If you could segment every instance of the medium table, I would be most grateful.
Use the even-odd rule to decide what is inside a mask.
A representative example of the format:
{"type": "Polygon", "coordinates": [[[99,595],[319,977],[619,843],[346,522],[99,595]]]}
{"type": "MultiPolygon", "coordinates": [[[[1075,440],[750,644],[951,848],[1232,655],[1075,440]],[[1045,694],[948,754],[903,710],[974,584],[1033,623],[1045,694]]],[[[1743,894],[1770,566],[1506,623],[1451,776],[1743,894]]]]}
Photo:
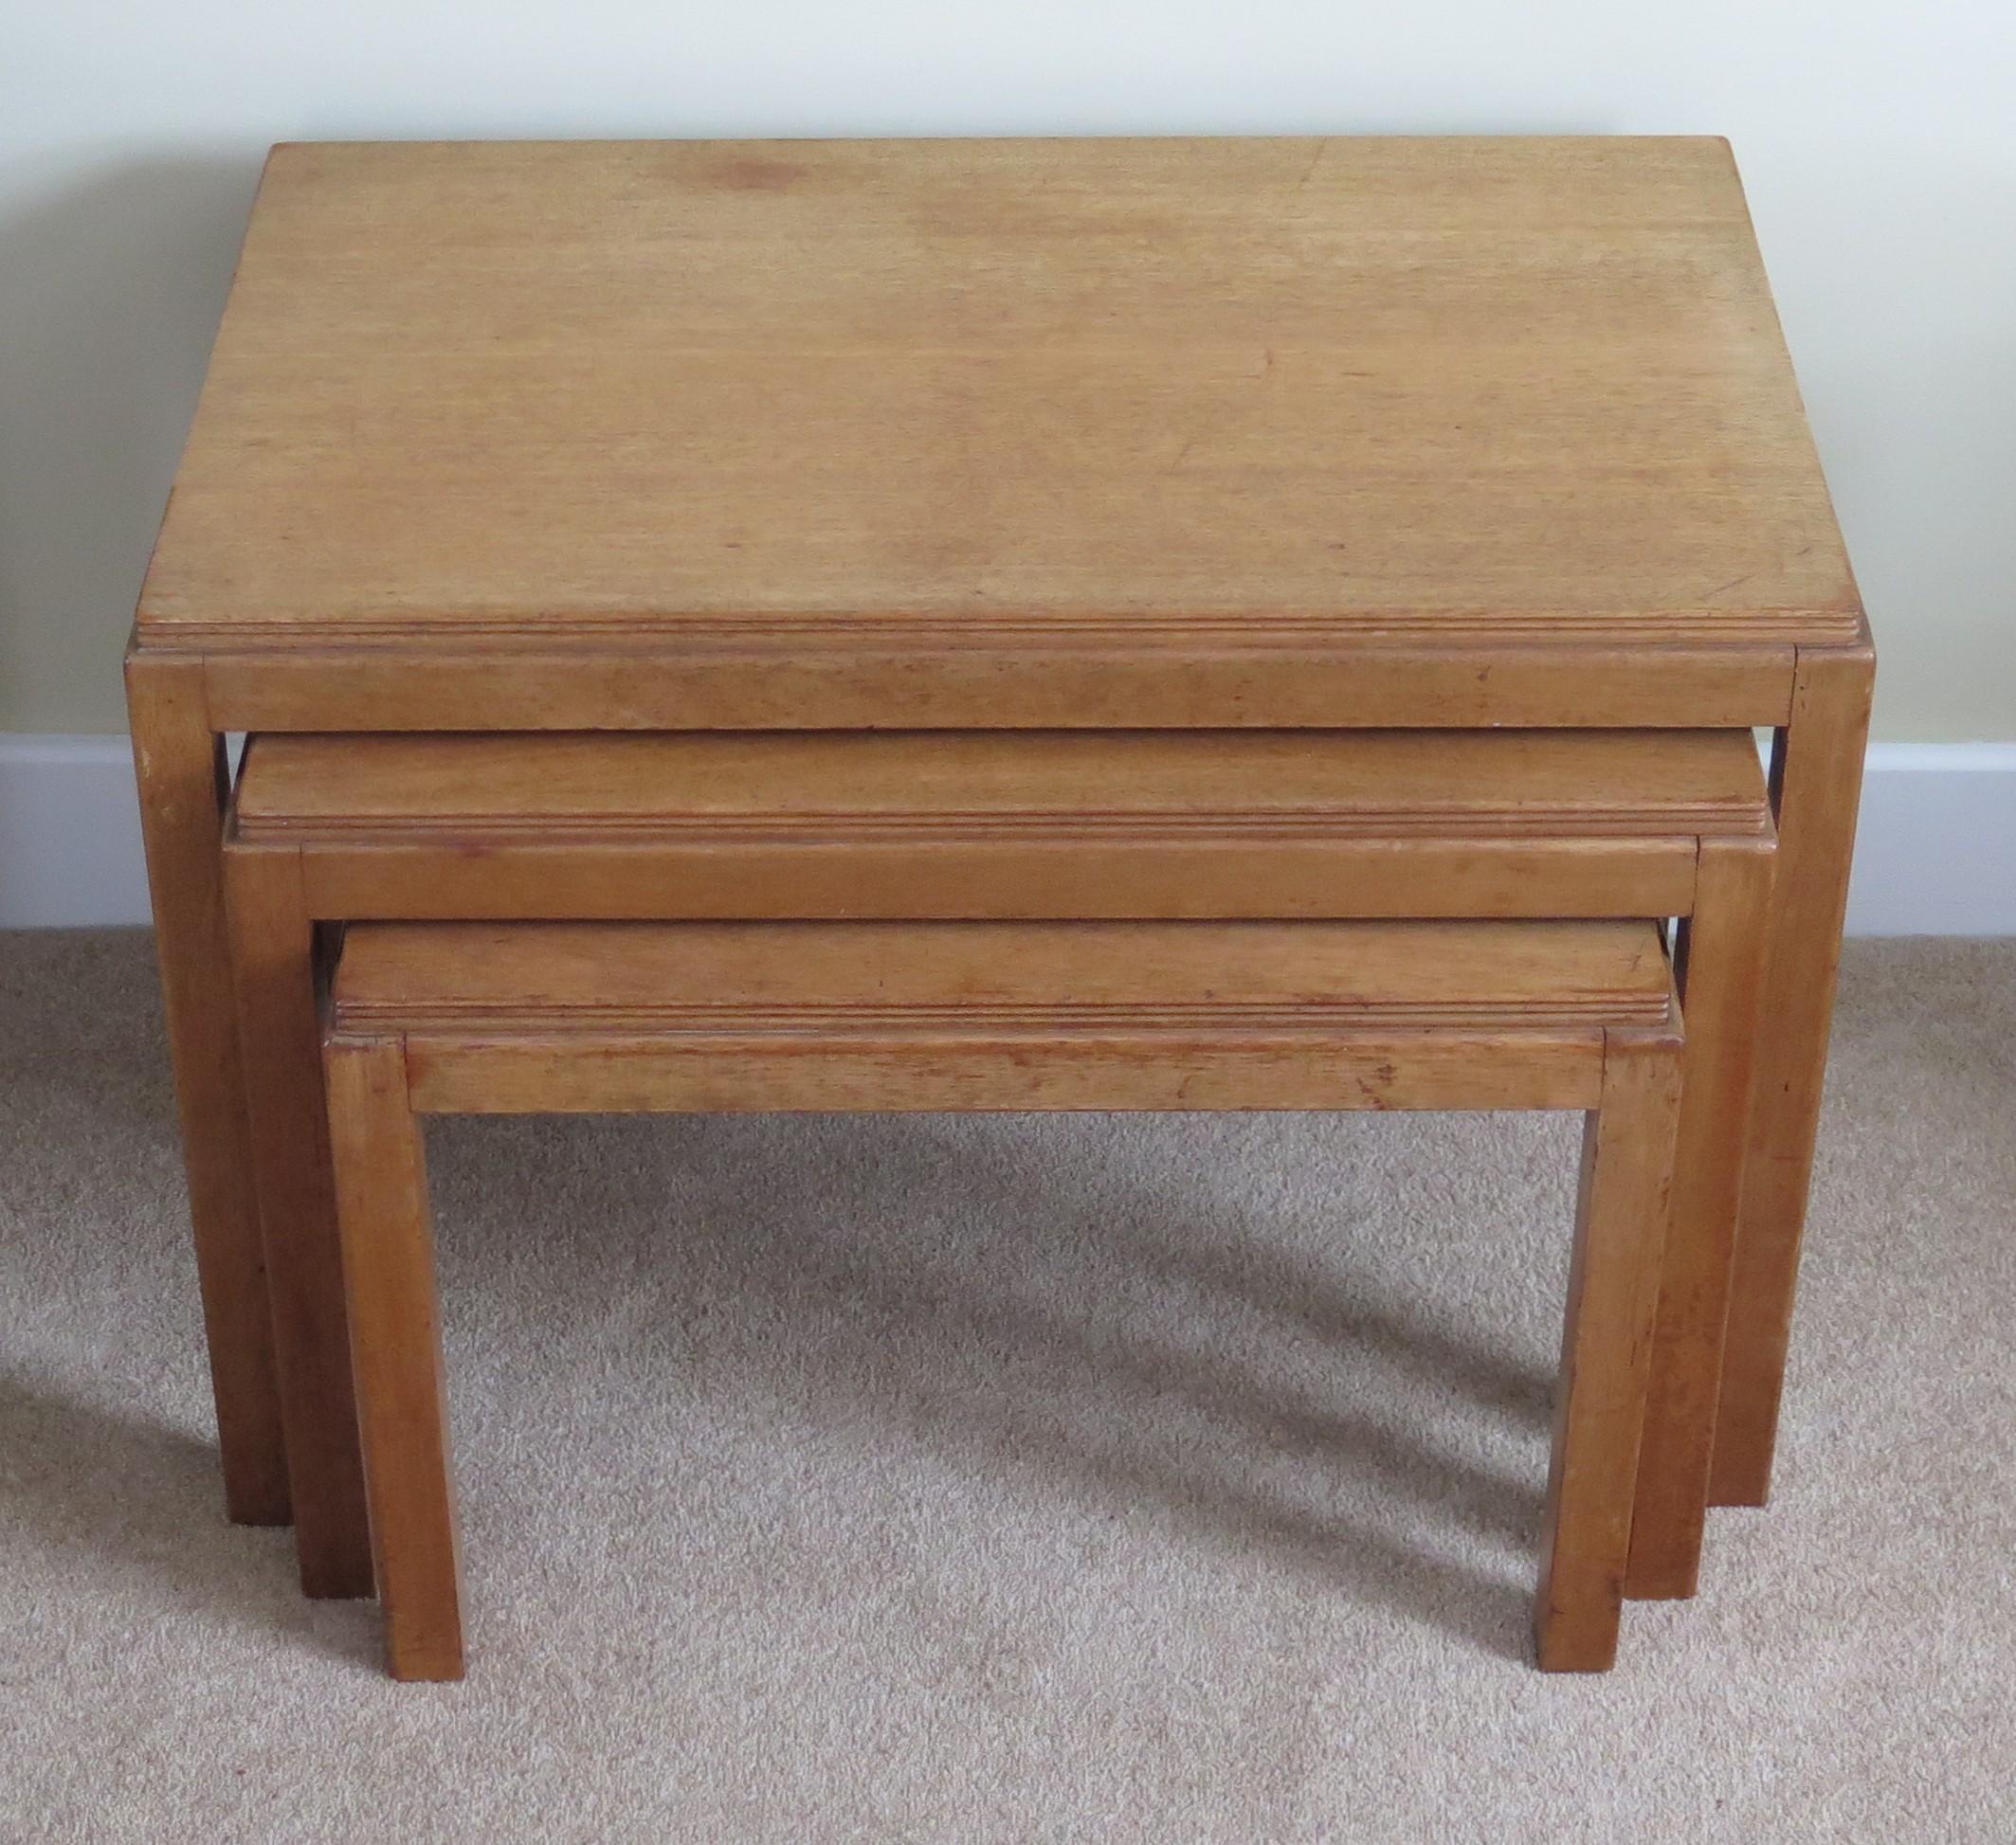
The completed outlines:
{"type": "MultiPolygon", "coordinates": [[[[1779,841],[1769,978],[1713,1477],[1719,1503],[1762,1503],[1769,1478],[1873,678],[1873,654],[1726,143],[1694,137],[293,145],[273,151],[136,618],[129,699],[230,1514],[248,1523],[289,1517],[282,1384],[329,1417],[348,1404],[347,1359],[320,1353],[318,1375],[277,1380],[258,1199],[220,882],[226,733],[883,728],[1771,727],[1779,841]]],[[[369,1557],[321,1559],[310,1584],[336,1594],[369,1586],[369,1557]]],[[[1734,1171],[1681,1175],[1734,1193],[1734,1171]]],[[[329,1492],[361,1490],[332,1462],[329,1492]]]]}

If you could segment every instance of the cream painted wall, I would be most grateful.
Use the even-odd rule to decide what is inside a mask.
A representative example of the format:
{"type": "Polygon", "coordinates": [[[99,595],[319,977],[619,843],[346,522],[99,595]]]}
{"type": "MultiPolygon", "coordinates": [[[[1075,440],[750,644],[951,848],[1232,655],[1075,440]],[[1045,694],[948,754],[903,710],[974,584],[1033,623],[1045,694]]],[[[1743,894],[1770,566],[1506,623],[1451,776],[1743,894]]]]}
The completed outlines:
{"type": "Polygon", "coordinates": [[[1706,0],[1650,9],[1604,0],[1420,0],[1406,8],[1332,0],[1026,0],[974,9],[933,0],[754,0],[701,7],[666,0],[352,0],[327,7],[186,0],[179,6],[0,0],[0,733],[122,729],[118,660],[264,146],[275,139],[337,136],[1098,132],[1711,132],[1733,138],[1883,657],[1877,733],[1892,740],[2016,739],[2016,9],[2006,0],[1706,0]]]}

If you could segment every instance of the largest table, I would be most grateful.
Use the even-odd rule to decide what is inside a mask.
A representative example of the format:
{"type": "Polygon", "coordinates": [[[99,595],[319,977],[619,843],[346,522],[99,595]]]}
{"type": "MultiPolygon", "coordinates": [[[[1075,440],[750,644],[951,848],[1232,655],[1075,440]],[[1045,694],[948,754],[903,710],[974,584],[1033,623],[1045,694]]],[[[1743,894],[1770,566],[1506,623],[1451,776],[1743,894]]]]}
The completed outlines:
{"type": "Polygon", "coordinates": [[[1838,950],[1874,659],[1727,145],[1706,138],[1200,140],[288,145],[273,151],[141,602],[128,668],[131,712],[230,1515],[283,1522],[290,1504],[258,1215],[220,884],[227,732],[923,727],[1771,727],[1780,841],[1771,964],[1714,1477],[1719,1502],[1762,1502],[1769,1477],[1838,950]]]}

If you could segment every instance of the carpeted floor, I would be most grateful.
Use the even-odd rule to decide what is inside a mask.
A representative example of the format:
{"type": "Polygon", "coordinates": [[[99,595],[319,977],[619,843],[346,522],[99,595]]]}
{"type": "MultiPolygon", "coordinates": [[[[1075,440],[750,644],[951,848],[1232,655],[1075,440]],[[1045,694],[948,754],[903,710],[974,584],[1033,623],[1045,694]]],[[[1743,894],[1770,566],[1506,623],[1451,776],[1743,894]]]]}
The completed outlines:
{"type": "Polygon", "coordinates": [[[1627,1611],[1623,1663],[1606,1679],[1544,1679],[1525,1664],[1525,1631],[1575,1131],[1561,1117],[774,1118],[444,1122],[430,1135],[473,1606],[471,1678],[461,1688],[396,1688],[378,1675],[373,1609],[298,1599],[287,1535],[223,1523],[149,940],[133,932],[0,936],[0,1838],[171,1840],[2006,1840],[2016,1836],[2016,944],[1864,943],[1850,948],[1776,1505],[1717,1515],[1702,1598],[1627,1611]]]}

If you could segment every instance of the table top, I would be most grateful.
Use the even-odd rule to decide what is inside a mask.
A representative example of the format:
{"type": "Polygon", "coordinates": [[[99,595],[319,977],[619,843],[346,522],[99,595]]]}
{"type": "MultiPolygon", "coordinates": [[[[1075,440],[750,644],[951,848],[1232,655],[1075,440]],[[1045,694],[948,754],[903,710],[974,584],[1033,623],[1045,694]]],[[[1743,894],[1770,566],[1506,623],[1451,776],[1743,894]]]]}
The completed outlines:
{"type": "Polygon", "coordinates": [[[1790,645],[1856,642],[1861,612],[1727,144],[1707,138],[1481,138],[292,144],[272,154],[138,613],[140,646],[209,652],[425,643],[489,652],[845,639],[860,645],[961,649],[995,641],[1164,649],[1345,643],[1790,645]]]}

